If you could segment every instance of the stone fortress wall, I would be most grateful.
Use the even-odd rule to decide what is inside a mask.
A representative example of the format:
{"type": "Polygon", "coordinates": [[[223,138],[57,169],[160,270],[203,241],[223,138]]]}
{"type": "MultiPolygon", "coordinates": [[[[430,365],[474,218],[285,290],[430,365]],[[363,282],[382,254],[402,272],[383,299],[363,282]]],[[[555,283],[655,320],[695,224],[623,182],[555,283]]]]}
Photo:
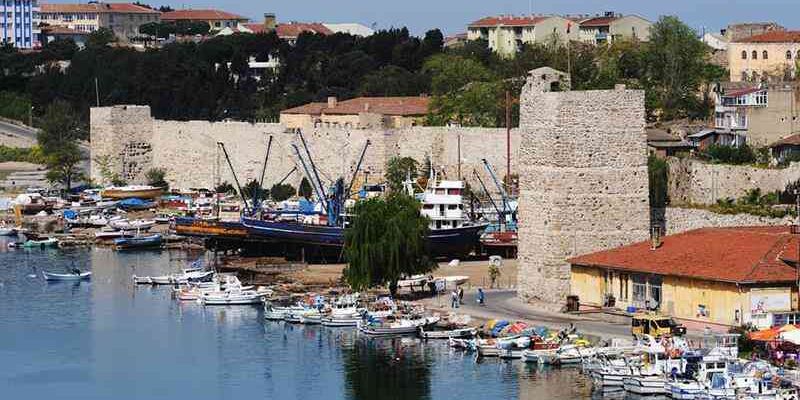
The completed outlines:
{"type": "Polygon", "coordinates": [[[644,92],[640,90],[625,90],[623,86],[614,90],[592,91],[551,91],[559,77],[551,71],[533,70],[529,76],[521,97],[520,208],[518,294],[525,300],[539,302],[546,307],[561,308],[570,292],[570,266],[566,260],[570,257],[648,239],[650,233],[644,92]]]}
{"type": "MultiPolygon", "coordinates": [[[[224,142],[241,184],[260,176],[269,135],[274,137],[265,179],[265,187],[282,179],[296,165],[299,170],[286,181],[297,188],[304,174],[291,145],[296,144],[303,151],[297,135],[285,129],[281,124],[236,122],[166,121],[152,119],[148,106],[114,106],[91,109],[91,176],[94,181],[103,183],[102,172],[104,165],[130,183],[144,183],[146,170],[163,167],[168,181],[173,188],[210,188],[219,182],[234,183],[230,170],[216,142],[224,142]]],[[[473,168],[478,171],[490,189],[494,187],[480,160],[484,157],[493,165],[500,179],[506,174],[506,129],[482,128],[415,127],[395,130],[327,128],[303,131],[322,178],[328,184],[341,175],[349,180],[367,139],[371,143],[362,165],[362,171],[369,171],[369,182],[382,181],[385,162],[394,156],[411,157],[422,163],[429,156],[434,166],[443,169],[449,177],[456,179],[460,139],[462,176],[470,182],[473,168]]],[[[516,157],[519,144],[517,132],[512,131],[512,170],[516,171],[516,157]]],[[[477,182],[471,182],[476,191],[480,189],[477,182]]],[[[359,182],[365,178],[360,174],[359,182]]]]}

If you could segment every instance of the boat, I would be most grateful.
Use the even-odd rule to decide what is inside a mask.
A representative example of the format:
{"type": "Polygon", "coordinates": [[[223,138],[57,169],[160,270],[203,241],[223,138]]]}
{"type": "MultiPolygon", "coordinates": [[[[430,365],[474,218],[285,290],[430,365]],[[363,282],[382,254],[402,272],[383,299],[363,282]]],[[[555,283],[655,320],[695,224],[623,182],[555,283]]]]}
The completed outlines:
{"type": "Polygon", "coordinates": [[[158,205],[152,201],[146,201],[139,198],[128,198],[118,202],[116,206],[126,211],[145,210],[154,208],[158,205]]]}
{"type": "Polygon", "coordinates": [[[219,292],[209,293],[204,293],[199,300],[202,305],[246,305],[259,304],[263,303],[267,295],[266,293],[254,290],[245,290],[236,289],[219,292]]]}
{"type": "Polygon", "coordinates": [[[349,316],[326,316],[321,319],[321,325],[328,327],[357,327],[359,322],[363,320],[362,316],[356,314],[349,316]]]}
{"type": "Polygon", "coordinates": [[[164,193],[163,189],[157,187],[145,185],[127,185],[129,186],[114,187],[114,186],[103,189],[100,193],[101,197],[110,199],[119,200],[131,198],[152,199],[159,197],[164,193]]]}
{"type": "Polygon", "coordinates": [[[4,225],[0,227],[0,236],[12,236],[17,234],[17,228],[12,227],[8,227],[4,225]]]}
{"type": "Polygon", "coordinates": [[[92,273],[89,271],[83,272],[76,274],[75,273],[63,274],[42,271],[43,278],[47,281],[73,281],[90,280],[92,273]]]}
{"type": "Polygon", "coordinates": [[[474,337],[477,333],[477,328],[472,327],[468,327],[448,330],[432,330],[426,331],[424,327],[419,327],[419,334],[421,338],[428,339],[448,339],[452,338],[456,339],[463,338],[469,338],[474,337]]]}
{"type": "Polygon", "coordinates": [[[22,247],[27,248],[31,248],[42,247],[40,248],[49,247],[56,247],[58,244],[58,240],[54,238],[46,238],[48,239],[36,240],[29,240],[25,241],[22,247]]]}
{"type": "MultiPolygon", "coordinates": [[[[157,276],[145,276],[141,277],[134,275],[133,278],[134,283],[139,284],[168,285],[207,282],[211,281],[215,275],[214,271],[206,271],[201,268],[190,268],[183,270],[181,274],[173,274],[157,276]]],[[[231,288],[241,288],[241,284],[235,276],[226,275],[226,281],[219,284],[231,288]]]]}
{"type": "Polygon", "coordinates": [[[117,250],[148,248],[159,248],[162,243],[162,236],[159,234],[152,234],[154,235],[136,236],[129,238],[120,238],[114,239],[114,244],[117,250]]]}
{"type": "Polygon", "coordinates": [[[95,232],[95,239],[100,240],[110,240],[125,237],[134,237],[135,233],[131,231],[113,230],[100,230],[95,232]]]}
{"type": "Polygon", "coordinates": [[[416,334],[419,328],[436,324],[439,320],[438,316],[424,317],[412,319],[403,318],[385,322],[372,320],[359,321],[357,327],[360,332],[369,336],[382,336],[405,335],[416,334]]]}
{"type": "Polygon", "coordinates": [[[147,230],[151,228],[156,225],[156,220],[140,220],[142,219],[135,220],[119,219],[109,221],[108,225],[112,228],[120,230],[134,231],[139,230],[147,230]]]}

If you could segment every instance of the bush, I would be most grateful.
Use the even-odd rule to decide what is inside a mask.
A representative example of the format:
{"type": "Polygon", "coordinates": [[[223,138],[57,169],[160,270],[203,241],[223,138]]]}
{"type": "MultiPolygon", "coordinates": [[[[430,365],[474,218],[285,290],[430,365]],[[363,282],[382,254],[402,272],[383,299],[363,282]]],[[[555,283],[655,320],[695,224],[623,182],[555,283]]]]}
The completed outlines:
{"type": "Polygon", "coordinates": [[[649,196],[651,207],[660,208],[667,207],[665,206],[669,203],[667,190],[668,166],[666,161],[655,156],[651,155],[648,159],[649,196]]]}
{"type": "Polygon", "coordinates": [[[15,93],[4,91],[0,91],[0,117],[11,119],[27,123],[28,121],[31,110],[31,104],[30,99],[26,96],[15,93]]]}
{"type": "Polygon", "coordinates": [[[166,190],[168,190],[169,184],[165,181],[166,170],[159,168],[153,168],[146,171],[145,175],[147,180],[148,185],[164,188],[166,190]]]}
{"type": "Polygon", "coordinates": [[[22,162],[28,162],[38,164],[46,164],[47,160],[40,147],[36,146],[29,148],[19,148],[0,145],[0,162],[7,162],[11,161],[22,162]]]}
{"type": "Polygon", "coordinates": [[[758,159],[755,151],[747,144],[737,147],[726,145],[715,145],[717,144],[708,146],[708,147],[703,154],[705,158],[709,159],[713,162],[738,165],[755,163],[758,159]]]}
{"type": "Polygon", "coordinates": [[[295,195],[296,191],[292,185],[286,184],[276,184],[271,187],[270,191],[270,195],[273,201],[283,201],[288,199],[295,195]]]}

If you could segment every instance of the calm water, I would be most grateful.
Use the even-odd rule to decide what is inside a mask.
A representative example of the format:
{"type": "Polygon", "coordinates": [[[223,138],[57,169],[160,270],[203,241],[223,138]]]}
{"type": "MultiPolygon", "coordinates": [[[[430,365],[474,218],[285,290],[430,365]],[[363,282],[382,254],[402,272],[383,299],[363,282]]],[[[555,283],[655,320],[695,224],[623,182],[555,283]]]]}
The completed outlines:
{"type": "Polygon", "coordinates": [[[590,391],[588,382],[574,370],[539,369],[520,362],[477,361],[471,356],[449,350],[443,343],[403,339],[367,339],[350,330],[287,325],[265,321],[259,307],[202,307],[192,303],[179,303],[170,298],[169,288],[133,287],[130,276],[175,272],[198,256],[179,252],[116,253],[107,249],[55,250],[7,250],[4,241],[0,243],[0,398],[117,399],[229,399],[244,396],[273,399],[557,399],[588,398],[590,391]],[[58,270],[75,262],[80,268],[93,270],[93,281],[80,283],[44,283],[40,270],[58,270]]]}

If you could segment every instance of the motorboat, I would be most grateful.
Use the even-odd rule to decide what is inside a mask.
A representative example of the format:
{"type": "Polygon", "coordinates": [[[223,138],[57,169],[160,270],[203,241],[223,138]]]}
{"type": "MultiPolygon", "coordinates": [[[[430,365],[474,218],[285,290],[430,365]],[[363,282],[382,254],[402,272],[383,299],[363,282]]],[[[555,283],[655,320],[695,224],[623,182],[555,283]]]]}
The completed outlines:
{"type": "Polygon", "coordinates": [[[419,334],[421,338],[428,339],[448,339],[452,338],[456,339],[463,338],[470,338],[474,337],[477,333],[477,328],[473,327],[468,327],[446,330],[430,330],[426,331],[424,327],[419,327],[419,334]]]}
{"type": "Polygon", "coordinates": [[[162,242],[162,235],[158,234],[151,235],[139,235],[128,238],[125,237],[114,239],[114,244],[117,250],[139,249],[146,248],[157,248],[161,246],[162,242]]]}
{"type": "Polygon", "coordinates": [[[64,274],[42,271],[43,278],[47,281],[73,281],[90,280],[92,273],[89,271],[77,273],[72,273],[64,274]]]}
{"type": "Polygon", "coordinates": [[[107,224],[111,227],[120,230],[134,231],[141,230],[147,230],[151,228],[156,225],[156,220],[144,220],[140,219],[134,220],[120,219],[118,220],[112,220],[107,224]]]}
{"type": "Polygon", "coordinates": [[[404,335],[415,334],[420,327],[431,326],[440,320],[438,316],[424,317],[413,319],[397,319],[393,321],[389,321],[383,322],[371,320],[363,321],[358,321],[357,327],[361,333],[371,336],[383,336],[404,335]]]}
{"type": "Polygon", "coordinates": [[[358,323],[362,321],[362,316],[358,314],[354,314],[349,316],[344,315],[336,316],[330,315],[322,318],[320,323],[324,326],[329,327],[357,327],[358,323]]]}
{"type": "MultiPolygon", "coordinates": [[[[181,274],[173,274],[157,276],[145,276],[141,277],[134,275],[133,278],[134,283],[141,284],[168,285],[183,284],[191,282],[209,282],[215,275],[214,271],[206,271],[200,268],[191,268],[183,270],[181,274]]],[[[228,282],[224,283],[230,287],[241,288],[241,285],[236,278],[236,283],[228,282]]]]}
{"type": "Polygon", "coordinates": [[[134,237],[136,233],[129,231],[124,231],[104,228],[95,232],[95,238],[98,240],[110,240],[125,237],[134,237]]]}
{"type": "Polygon", "coordinates": [[[307,309],[299,305],[283,307],[284,306],[275,306],[270,302],[265,302],[265,319],[272,320],[284,320],[289,314],[294,313],[298,313],[307,309]]]}
{"type": "Polygon", "coordinates": [[[48,239],[34,240],[29,240],[25,241],[22,247],[27,248],[34,248],[39,247],[43,248],[48,247],[58,247],[58,240],[54,238],[46,238],[48,239]]]}
{"type": "Polygon", "coordinates": [[[204,293],[199,300],[202,305],[250,305],[263,303],[267,295],[263,292],[252,290],[240,290],[236,289],[226,291],[210,293],[204,293]]]}

